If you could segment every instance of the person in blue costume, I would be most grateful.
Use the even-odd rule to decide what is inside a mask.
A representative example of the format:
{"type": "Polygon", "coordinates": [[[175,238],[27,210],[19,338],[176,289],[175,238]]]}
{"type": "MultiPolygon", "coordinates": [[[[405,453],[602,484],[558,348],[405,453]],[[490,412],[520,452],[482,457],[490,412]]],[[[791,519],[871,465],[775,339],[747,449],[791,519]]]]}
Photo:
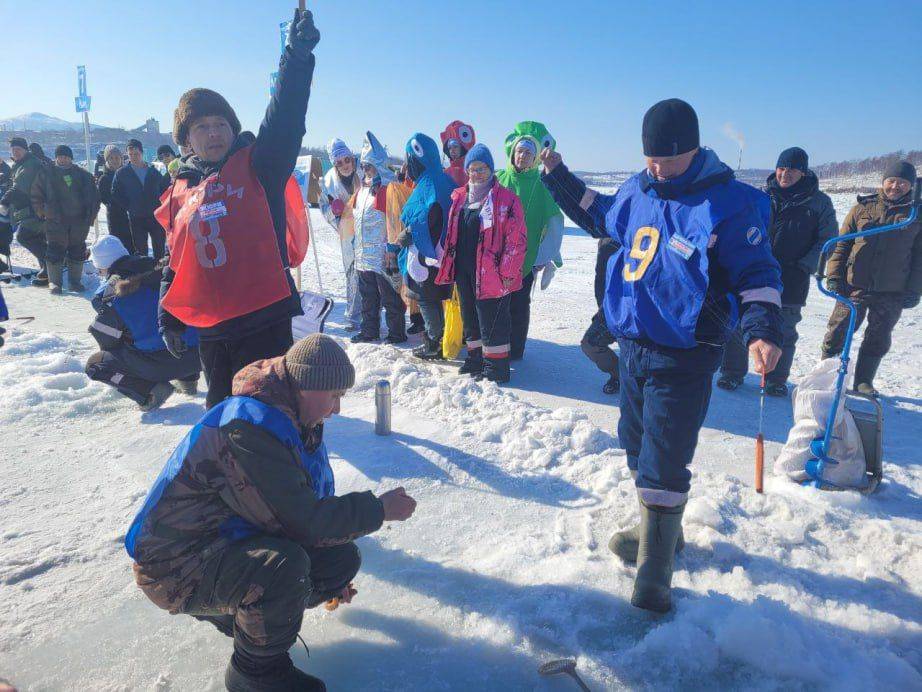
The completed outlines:
{"type": "Polygon", "coordinates": [[[405,277],[409,297],[418,300],[426,328],[423,345],[413,351],[415,356],[426,359],[438,359],[442,357],[441,341],[444,329],[444,316],[441,302],[451,297],[451,286],[440,286],[435,283],[439,265],[439,255],[451,205],[451,193],[456,187],[454,181],[444,171],[441,165],[439,148],[433,139],[418,131],[412,135],[406,145],[407,175],[414,181],[415,189],[405,204],[401,216],[401,221],[407,229],[399,240],[399,244],[390,248],[392,252],[399,252],[398,264],[405,277]]]}
{"type": "Polygon", "coordinates": [[[545,148],[543,182],[567,216],[596,238],[609,236],[622,245],[609,260],[603,308],[609,330],[619,340],[621,393],[618,435],[637,487],[640,506],[640,525],[614,535],[608,547],[625,562],[638,564],[631,604],[663,613],[671,609],[671,582],[675,552],[684,545],[681,522],[692,478],[689,469],[709,403],[713,374],[720,364],[724,345],[739,321],[757,372],[768,373],[777,365],[782,341],[780,269],[766,236],[771,204],[766,194],[734,179],[733,173],[711,150],[701,147],[697,115],[689,103],[671,98],[651,106],[643,119],[642,136],[647,169],[631,177],[613,196],[593,192],[563,164],[560,154],[545,148]]]}

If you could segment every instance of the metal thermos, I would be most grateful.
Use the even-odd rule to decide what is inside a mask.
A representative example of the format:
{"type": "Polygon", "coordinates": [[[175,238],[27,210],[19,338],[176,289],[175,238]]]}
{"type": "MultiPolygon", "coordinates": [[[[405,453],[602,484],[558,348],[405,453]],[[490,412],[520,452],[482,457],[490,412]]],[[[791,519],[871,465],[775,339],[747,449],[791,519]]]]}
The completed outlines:
{"type": "Polygon", "coordinates": [[[389,435],[391,432],[391,388],[390,383],[386,380],[380,380],[375,387],[375,407],[376,411],[375,432],[378,435],[389,435]]]}

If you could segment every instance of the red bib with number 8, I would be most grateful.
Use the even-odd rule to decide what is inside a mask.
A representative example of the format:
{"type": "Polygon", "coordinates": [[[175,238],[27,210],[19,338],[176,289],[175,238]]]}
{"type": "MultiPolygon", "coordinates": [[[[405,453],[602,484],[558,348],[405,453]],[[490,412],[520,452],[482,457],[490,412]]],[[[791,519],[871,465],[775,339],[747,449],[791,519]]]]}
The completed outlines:
{"type": "Polygon", "coordinates": [[[155,216],[167,232],[167,240],[170,250],[170,267],[176,275],[162,302],[164,308],[187,326],[210,327],[224,321],[250,313],[287,297],[291,291],[286,276],[264,190],[251,165],[252,144],[233,154],[218,173],[210,175],[195,187],[188,187],[186,179],[179,179],[164,195],[155,216]]]}

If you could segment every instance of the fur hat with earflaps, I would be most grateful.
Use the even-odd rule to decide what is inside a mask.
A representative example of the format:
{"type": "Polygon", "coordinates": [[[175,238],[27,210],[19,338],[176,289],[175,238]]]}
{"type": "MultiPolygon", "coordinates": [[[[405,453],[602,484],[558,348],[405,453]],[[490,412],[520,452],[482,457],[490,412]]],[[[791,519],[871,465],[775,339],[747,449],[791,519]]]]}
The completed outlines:
{"type": "Polygon", "coordinates": [[[190,126],[196,119],[207,116],[223,116],[229,123],[235,137],[241,132],[241,124],[236,114],[224,97],[212,90],[205,88],[193,88],[182,95],[174,114],[173,137],[178,145],[187,145],[190,126]]]}

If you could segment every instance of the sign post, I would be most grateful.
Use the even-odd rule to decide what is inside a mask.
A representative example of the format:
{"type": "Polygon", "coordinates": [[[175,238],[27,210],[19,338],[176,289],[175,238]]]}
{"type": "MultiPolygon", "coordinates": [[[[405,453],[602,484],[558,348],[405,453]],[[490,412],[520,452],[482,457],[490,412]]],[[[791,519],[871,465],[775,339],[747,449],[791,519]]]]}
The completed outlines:
{"type": "MultiPolygon", "coordinates": [[[[84,139],[86,155],[86,166],[88,171],[92,174],[93,170],[93,161],[91,153],[89,120],[88,115],[91,103],[91,97],[87,94],[86,75],[86,68],[82,65],[77,66],[78,88],[78,95],[75,99],[75,105],[77,113],[82,113],[84,129],[84,139]]],[[[98,240],[99,234],[99,229],[98,220],[94,220],[94,225],[95,239],[98,240]]]]}

